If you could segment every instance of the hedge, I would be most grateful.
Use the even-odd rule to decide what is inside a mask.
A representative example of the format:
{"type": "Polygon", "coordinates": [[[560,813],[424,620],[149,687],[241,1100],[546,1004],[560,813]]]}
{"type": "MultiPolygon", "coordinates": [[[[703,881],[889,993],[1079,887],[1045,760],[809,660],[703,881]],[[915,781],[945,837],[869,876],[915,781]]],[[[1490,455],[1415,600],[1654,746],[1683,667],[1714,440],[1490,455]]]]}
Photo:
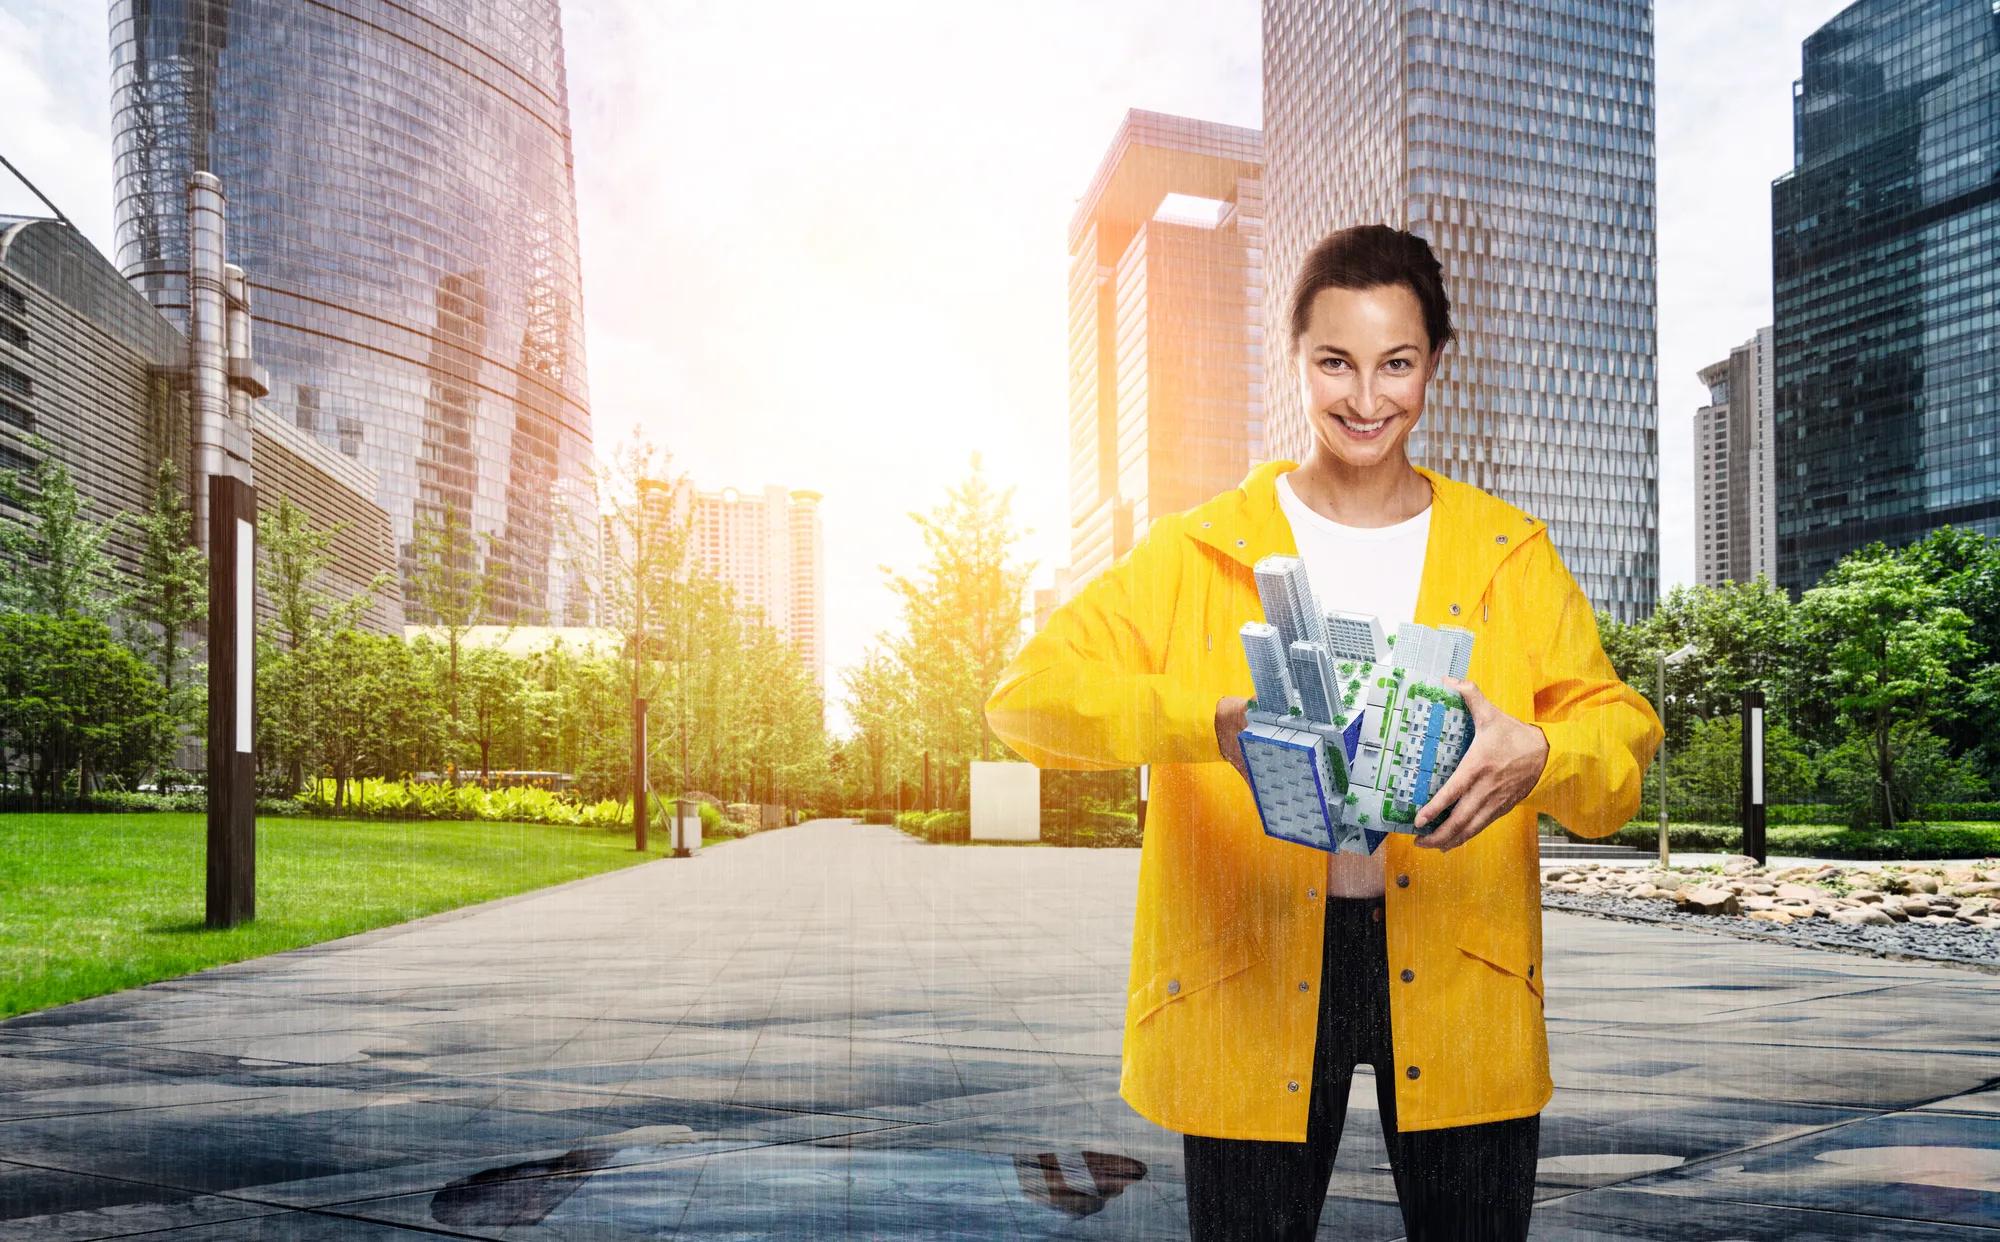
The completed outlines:
{"type": "MultiPolygon", "coordinates": [[[[1832,825],[1767,824],[1766,843],[1768,854],[1865,860],[1976,858],[2000,856],[2000,824],[1969,823],[1907,828],[1890,831],[1869,830],[1859,831],[1832,825]]],[[[1742,847],[1742,831],[1734,825],[1669,825],[1669,849],[1702,852],[1739,852],[1742,847]]],[[[1658,824],[1630,823],[1603,841],[1651,850],[1658,846],[1658,824]]]]}

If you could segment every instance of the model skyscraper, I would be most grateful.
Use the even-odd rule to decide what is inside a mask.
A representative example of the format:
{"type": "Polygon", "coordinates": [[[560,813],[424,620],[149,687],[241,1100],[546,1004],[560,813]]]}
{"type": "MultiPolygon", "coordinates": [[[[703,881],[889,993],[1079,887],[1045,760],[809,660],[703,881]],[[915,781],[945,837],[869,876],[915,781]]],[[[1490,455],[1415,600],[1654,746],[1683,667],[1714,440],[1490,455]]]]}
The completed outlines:
{"type": "Polygon", "coordinates": [[[1276,554],[1261,560],[1254,570],[1267,621],[1246,623],[1240,632],[1256,693],[1239,739],[1265,832],[1281,839],[1339,853],[1372,853],[1391,831],[1416,832],[1414,814],[1451,775],[1473,739],[1472,721],[1461,697],[1438,684],[1441,677],[1466,677],[1473,635],[1465,629],[1405,623],[1389,638],[1376,617],[1348,612],[1322,612],[1300,559],[1276,554]]]}

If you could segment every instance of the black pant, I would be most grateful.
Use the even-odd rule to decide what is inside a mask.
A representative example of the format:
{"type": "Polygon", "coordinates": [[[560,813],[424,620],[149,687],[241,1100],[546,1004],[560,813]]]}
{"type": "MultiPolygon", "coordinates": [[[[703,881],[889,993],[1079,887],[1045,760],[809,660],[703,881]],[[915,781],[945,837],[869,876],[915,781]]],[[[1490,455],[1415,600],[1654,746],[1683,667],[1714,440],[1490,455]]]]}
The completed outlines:
{"type": "Polygon", "coordinates": [[[1537,1155],[1539,1116],[1475,1125],[1397,1133],[1383,903],[1382,898],[1330,898],[1327,911],[1325,956],[1307,1135],[1304,1143],[1183,1136],[1190,1233],[1192,1239],[1311,1239],[1317,1230],[1342,1129],[1355,1064],[1374,1066],[1380,1115],[1409,1242],[1526,1239],[1528,1232],[1537,1155]]]}

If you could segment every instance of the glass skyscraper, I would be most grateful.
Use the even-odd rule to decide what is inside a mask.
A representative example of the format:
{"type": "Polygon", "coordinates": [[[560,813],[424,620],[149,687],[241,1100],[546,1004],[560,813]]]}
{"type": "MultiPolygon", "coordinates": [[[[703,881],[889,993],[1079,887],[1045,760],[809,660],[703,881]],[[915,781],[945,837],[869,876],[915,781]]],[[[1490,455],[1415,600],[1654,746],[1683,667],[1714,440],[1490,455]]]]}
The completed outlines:
{"type": "Polygon", "coordinates": [[[1778,583],[1794,593],[1809,588],[1846,552],[1878,540],[1896,547],[1947,524],[2000,535],[2000,151],[2000,9],[1990,0],[1860,0],[1818,30],[1803,43],[1802,76],[1794,85],[1794,169],[1772,185],[1778,583]]]}
{"type": "Polygon", "coordinates": [[[111,0],[118,262],[126,277],[178,324],[187,308],[187,179],[197,169],[218,174],[228,197],[228,253],[249,272],[258,356],[272,376],[267,408],[374,470],[407,575],[416,521],[452,512],[478,532],[499,619],[581,621],[563,547],[572,510],[591,531],[591,442],[568,108],[558,0],[482,4],[445,0],[111,0]]]}
{"type": "Polygon", "coordinates": [[[1439,256],[1459,338],[1448,350],[1409,446],[1413,460],[1520,505],[1548,522],[1566,564],[1595,605],[1628,622],[1652,611],[1658,588],[1654,100],[1651,7],[1647,0],[1264,0],[1264,45],[1268,456],[1300,458],[1310,449],[1296,371],[1286,358],[1285,305],[1304,253],[1329,231],[1370,222],[1405,228],[1426,238],[1439,256]]]}

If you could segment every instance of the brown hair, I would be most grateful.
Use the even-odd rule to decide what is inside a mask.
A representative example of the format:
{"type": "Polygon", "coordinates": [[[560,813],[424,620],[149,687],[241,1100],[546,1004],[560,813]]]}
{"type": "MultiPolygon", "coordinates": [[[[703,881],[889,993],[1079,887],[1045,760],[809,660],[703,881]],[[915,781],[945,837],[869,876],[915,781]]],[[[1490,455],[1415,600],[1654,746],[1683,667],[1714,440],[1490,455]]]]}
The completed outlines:
{"type": "Polygon", "coordinates": [[[1455,337],[1450,318],[1450,304],[1444,290],[1440,263],[1424,237],[1377,223],[1343,228],[1325,237],[1310,250],[1302,261],[1288,307],[1287,352],[1294,351],[1310,320],[1313,299],[1326,287],[1357,290],[1402,284],[1419,300],[1432,353],[1455,337]]]}

